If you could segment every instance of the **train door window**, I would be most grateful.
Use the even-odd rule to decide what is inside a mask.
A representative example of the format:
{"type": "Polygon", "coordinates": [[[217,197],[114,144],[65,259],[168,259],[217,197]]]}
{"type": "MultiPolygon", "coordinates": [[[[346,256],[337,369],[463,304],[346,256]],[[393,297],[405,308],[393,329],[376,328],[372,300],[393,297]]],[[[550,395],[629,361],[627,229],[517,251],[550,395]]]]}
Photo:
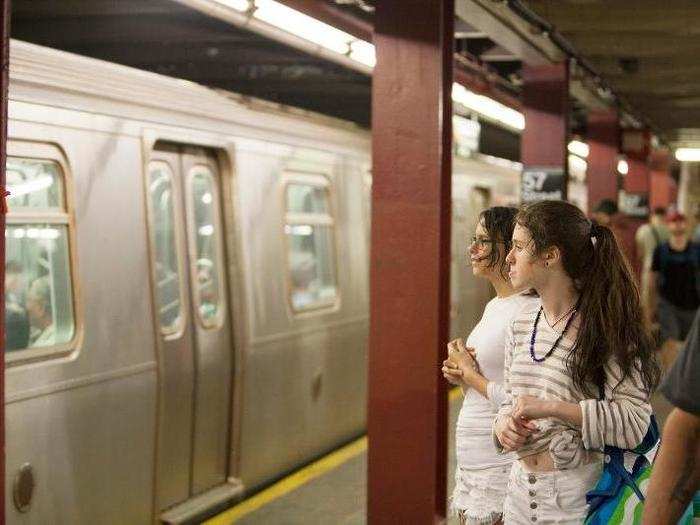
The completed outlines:
{"type": "Polygon", "coordinates": [[[149,217],[155,267],[155,286],[159,325],[163,334],[169,335],[178,333],[184,323],[182,312],[182,291],[180,244],[177,238],[176,225],[176,214],[179,214],[174,186],[172,169],[166,162],[154,161],[149,164],[149,217]]]}
{"type": "Polygon", "coordinates": [[[338,300],[338,290],[335,269],[334,220],[331,211],[329,185],[327,177],[316,175],[288,174],[285,189],[286,219],[284,228],[287,246],[287,260],[289,275],[289,300],[293,311],[298,312],[334,306],[338,300]]]}
{"type": "Polygon", "coordinates": [[[197,165],[190,170],[189,177],[190,218],[194,252],[193,269],[193,294],[197,315],[204,328],[217,327],[222,322],[223,296],[221,273],[221,220],[218,215],[219,205],[219,198],[216,180],[210,167],[203,165],[197,165]]]}
{"type": "MultiPolygon", "coordinates": [[[[7,200],[8,210],[6,230],[5,290],[6,355],[9,360],[52,352],[68,350],[76,331],[70,260],[69,226],[70,222],[65,197],[64,171],[56,160],[8,156],[6,167],[7,188],[10,193],[7,200]]],[[[46,145],[36,145],[37,151],[45,149],[53,154],[58,152],[46,145]]]]}

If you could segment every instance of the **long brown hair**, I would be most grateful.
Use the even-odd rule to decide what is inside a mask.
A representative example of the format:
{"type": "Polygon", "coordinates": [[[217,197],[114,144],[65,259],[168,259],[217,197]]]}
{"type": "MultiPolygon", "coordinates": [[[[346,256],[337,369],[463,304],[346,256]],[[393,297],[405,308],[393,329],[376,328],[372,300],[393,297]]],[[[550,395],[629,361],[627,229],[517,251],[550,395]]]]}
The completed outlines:
{"type": "Polygon", "coordinates": [[[577,336],[567,362],[575,386],[586,395],[597,398],[605,378],[604,365],[613,356],[621,368],[624,379],[637,367],[647,392],[651,393],[658,383],[661,372],[655,357],[653,338],[643,318],[639,291],[628,262],[621,251],[613,232],[607,227],[593,223],[575,206],[563,201],[541,201],[523,206],[515,221],[531,233],[537,255],[553,246],[559,248],[564,269],[574,282],[580,295],[578,311],[580,316],[580,324],[577,336]]]}

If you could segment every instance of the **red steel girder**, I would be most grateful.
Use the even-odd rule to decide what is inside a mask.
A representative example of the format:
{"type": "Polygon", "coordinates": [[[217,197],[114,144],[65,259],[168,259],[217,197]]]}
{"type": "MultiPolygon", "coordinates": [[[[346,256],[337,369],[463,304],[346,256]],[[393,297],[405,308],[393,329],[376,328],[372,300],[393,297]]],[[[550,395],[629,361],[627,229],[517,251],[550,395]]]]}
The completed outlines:
{"type": "Polygon", "coordinates": [[[446,490],[447,403],[446,386],[439,369],[446,354],[449,320],[449,297],[451,190],[451,99],[454,9],[453,0],[382,0],[376,8],[374,41],[379,61],[373,75],[373,139],[372,244],[370,270],[370,334],[368,432],[368,523],[373,525],[402,523],[423,524],[441,523],[445,518],[446,490]]]}

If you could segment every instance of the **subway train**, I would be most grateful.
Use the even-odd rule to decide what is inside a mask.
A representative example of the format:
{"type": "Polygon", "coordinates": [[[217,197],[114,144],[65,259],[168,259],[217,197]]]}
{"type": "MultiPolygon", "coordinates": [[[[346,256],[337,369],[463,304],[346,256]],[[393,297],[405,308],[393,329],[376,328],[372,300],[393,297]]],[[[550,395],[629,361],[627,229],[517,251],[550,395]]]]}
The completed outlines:
{"type": "MultiPolygon", "coordinates": [[[[99,524],[184,523],[210,513],[364,433],[366,421],[371,133],[349,123],[175,79],[12,40],[8,131],[6,259],[6,522],[14,524],[99,524]]],[[[451,333],[462,334],[474,325],[491,293],[485,284],[472,279],[464,254],[479,212],[487,206],[517,202],[518,166],[478,154],[454,159],[451,333]]]]}

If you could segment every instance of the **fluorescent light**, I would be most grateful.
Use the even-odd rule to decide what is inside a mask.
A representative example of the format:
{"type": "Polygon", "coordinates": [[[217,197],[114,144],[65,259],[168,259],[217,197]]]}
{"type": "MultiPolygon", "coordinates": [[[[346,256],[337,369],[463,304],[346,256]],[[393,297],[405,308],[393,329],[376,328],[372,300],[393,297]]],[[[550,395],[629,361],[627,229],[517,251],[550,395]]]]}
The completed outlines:
{"type": "Polygon", "coordinates": [[[487,118],[494,120],[514,129],[522,131],[525,127],[525,120],[523,114],[485,96],[477,94],[456,83],[453,83],[452,90],[452,97],[453,101],[487,118]]]}
{"type": "Polygon", "coordinates": [[[625,175],[629,172],[629,166],[626,160],[622,159],[621,158],[618,162],[617,166],[617,170],[620,174],[625,175]]]}
{"type": "Polygon", "coordinates": [[[250,8],[250,4],[249,0],[213,0],[216,2],[225,6],[241,12],[245,12],[250,8]]]}
{"type": "Polygon", "coordinates": [[[350,35],[331,26],[273,0],[255,0],[256,9],[253,14],[254,17],[269,24],[335,52],[342,54],[347,54],[349,50],[349,43],[356,39],[350,35]]]}
{"type": "Polygon", "coordinates": [[[375,46],[372,44],[362,40],[356,40],[350,44],[350,52],[349,57],[354,60],[370,67],[373,68],[376,64],[375,46]]]}
{"type": "Polygon", "coordinates": [[[210,236],[214,233],[214,229],[213,225],[209,224],[201,226],[198,230],[198,234],[201,236],[210,236]]]}
{"type": "Polygon", "coordinates": [[[568,151],[573,154],[583,158],[587,158],[589,154],[589,146],[585,143],[578,140],[574,140],[568,143],[568,151]]]}
{"type": "Polygon", "coordinates": [[[7,186],[7,189],[10,193],[9,198],[12,198],[46,189],[53,185],[53,177],[48,175],[44,175],[28,181],[17,184],[11,184],[7,186]]]}
{"type": "Polygon", "coordinates": [[[700,148],[678,148],[675,152],[675,156],[677,160],[681,161],[685,161],[692,162],[700,161],[700,148]]]}
{"type": "Polygon", "coordinates": [[[308,236],[313,234],[313,227],[309,225],[285,225],[285,233],[287,234],[303,236],[308,236]]]}

